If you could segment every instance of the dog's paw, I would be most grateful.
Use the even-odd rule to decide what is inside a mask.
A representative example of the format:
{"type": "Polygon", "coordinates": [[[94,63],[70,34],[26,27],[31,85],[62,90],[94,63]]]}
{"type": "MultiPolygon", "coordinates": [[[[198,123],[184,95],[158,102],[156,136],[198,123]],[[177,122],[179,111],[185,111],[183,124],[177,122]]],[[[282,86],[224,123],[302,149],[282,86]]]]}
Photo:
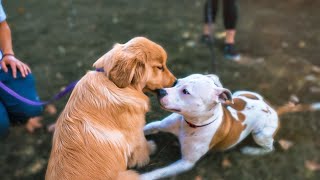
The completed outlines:
{"type": "Polygon", "coordinates": [[[149,163],[150,160],[149,155],[148,153],[141,153],[141,151],[136,151],[138,152],[133,153],[131,157],[129,159],[128,163],[128,167],[131,168],[137,167],[139,168],[144,166],[149,163]]]}
{"type": "Polygon", "coordinates": [[[245,146],[247,147],[245,147],[240,150],[241,152],[242,153],[248,155],[263,155],[269,153],[273,151],[272,149],[261,148],[253,147],[245,146]]]}
{"type": "Polygon", "coordinates": [[[150,140],[146,143],[148,143],[148,146],[150,155],[156,154],[155,153],[157,149],[157,146],[155,142],[152,140],[150,140]]]}
{"type": "Polygon", "coordinates": [[[149,155],[145,156],[144,158],[140,159],[137,161],[137,165],[135,165],[139,168],[144,166],[148,164],[150,161],[149,155]]]}

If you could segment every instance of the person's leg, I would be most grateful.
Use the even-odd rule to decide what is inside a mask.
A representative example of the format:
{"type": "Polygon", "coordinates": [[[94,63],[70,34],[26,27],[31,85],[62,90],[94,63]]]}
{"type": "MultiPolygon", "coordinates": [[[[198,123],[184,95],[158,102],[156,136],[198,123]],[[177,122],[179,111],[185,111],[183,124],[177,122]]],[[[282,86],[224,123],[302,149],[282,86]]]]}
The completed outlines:
{"type": "MultiPolygon", "coordinates": [[[[24,103],[18,100],[10,95],[6,92],[0,88],[0,100],[6,108],[9,116],[10,121],[14,123],[26,123],[28,120],[41,115],[43,110],[43,106],[32,106],[24,103]]],[[[35,86],[35,82],[32,74],[30,74],[24,78],[22,77],[20,73],[17,74],[17,78],[15,80],[12,76],[12,72],[10,68],[8,74],[0,70],[0,80],[7,86],[20,95],[28,99],[35,101],[40,101],[36,91],[35,86]]],[[[40,121],[40,119],[36,117],[36,121],[40,121]]],[[[36,122],[32,124],[37,124],[36,122]]]]}
{"type": "Polygon", "coordinates": [[[236,0],[223,0],[223,14],[224,24],[226,31],[226,37],[225,42],[227,43],[234,44],[235,41],[236,27],[237,22],[238,18],[238,9],[236,0]]]}
{"type": "Polygon", "coordinates": [[[218,0],[207,0],[204,6],[204,12],[203,16],[204,18],[203,33],[201,39],[203,42],[207,43],[207,41],[211,41],[211,37],[210,36],[212,32],[213,25],[215,21],[218,9],[218,0]],[[211,6],[210,11],[211,9],[211,14],[208,13],[209,8],[208,7],[208,1],[211,1],[211,6]],[[210,21],[209,16],[211,16],[211,23],[210,21]]]}
{"type": "Polygon", "coordinates": [[[1,101],[0,103],[0,138],[4,137],[8,134],[9,130],[9,119],[6,108],[5,107],[2,103],[1,101]]]}
{"type": "Polygon", "coordinates": [[[205,3],[204,8],[204,21],[203,34],[208,35],[211,33],[211,31],[210,33],[211,28],[209,24],[209,16],[211,16],[212,23],[211,21],[210,23],[214,24],[216,17],[218,9],[218,0],[210,0],[211,2],[211,14],[208,13],[208,2],[209,0],[205,3]]]}
{"type": "Polygon", "coordinates": [[[238,52],[236,51],[235,46],[236,25],[237,24],[238,16],[238,8],[236,0],[223,0],[223,13],[224,25],[226,30],[225,47],[224,51],[225,55],[226,58],[234,60],[239,60],[240,58],[240,56],[238,52]]]}

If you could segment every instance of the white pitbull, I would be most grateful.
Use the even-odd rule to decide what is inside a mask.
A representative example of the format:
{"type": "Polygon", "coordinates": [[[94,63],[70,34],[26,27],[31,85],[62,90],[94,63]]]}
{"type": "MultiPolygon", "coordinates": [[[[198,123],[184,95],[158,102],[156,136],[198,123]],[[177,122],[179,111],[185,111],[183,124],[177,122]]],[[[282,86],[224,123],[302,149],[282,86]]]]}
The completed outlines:
{"type": "Polygon", "coordinates": [[[226,150],[233,147],[240,142],[251,133],[255,141],[260,147],[244,147],[241,151],[246,154],[255,155],[261,155],[273,151],[274,136],[279,126],[279,122],[277,112],[267,104],[259,94],[247,91],[239,91],[233,94],[227,89],[223,88],[217,76],[213,75],[208,75],[194,74],[182,79],[179,79],[177,83],[174,87],[161,89],[158,93],[158,98],[162,108],[173,113],[161,121],[157,121],[147,124],[144,129],[145,135],[153,134],[160,131],[172,133],[178,137],[181,146],[182,158],[169,166],[146,173],[141,176],[142,179],[157,179],[175,175],[188,170],[192,168],[198,160],[210,150],[226,150]]]}

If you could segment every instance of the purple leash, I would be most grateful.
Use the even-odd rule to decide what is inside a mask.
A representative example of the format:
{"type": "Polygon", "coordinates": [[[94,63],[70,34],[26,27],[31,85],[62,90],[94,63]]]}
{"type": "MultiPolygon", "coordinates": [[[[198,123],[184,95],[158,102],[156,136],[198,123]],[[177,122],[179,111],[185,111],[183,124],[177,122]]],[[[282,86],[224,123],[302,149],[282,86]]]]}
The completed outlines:
{"type": "MultiPolygon", "coordinates": [[[[15,98],[27,104],[34,106],[40,106],[45,105],[51,103],[60,99],[68,93],[72,91],[76,85],[78,81],[75,81],[71,83],[67,86],[61,91],[48,101],[33,101],[21,96],[11,89],[4,84],[0,81],[0,89],[2,89],[15,98]]],[[[104,72],[103,68],[99,68],[95,70],[98,72],[104,72]]]]}
{"type": "Polygon", "coordinates": [[[61,98],[67,94],[68,92],[72,91],[75,86],[76,85],[78,81],[77,81],[70,83],[66,88],[57,94],[51,99],[48,101],[33,101],[21,96],[1,82],[0,83],[0,88],[2,89],[15,98],[27,104],[34,106],[40,106],[48,104],[61,98]]]}

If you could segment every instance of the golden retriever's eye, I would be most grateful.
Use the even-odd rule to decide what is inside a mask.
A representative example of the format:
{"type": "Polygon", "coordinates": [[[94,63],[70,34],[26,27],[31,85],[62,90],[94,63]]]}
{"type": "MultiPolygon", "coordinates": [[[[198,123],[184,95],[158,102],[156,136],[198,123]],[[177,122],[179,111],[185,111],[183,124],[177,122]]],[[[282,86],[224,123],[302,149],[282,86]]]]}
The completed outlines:
{"type": "Polygon", "coordinates": [[[157,66],[158,69],[162,71],[164,71],[164,67],[162,66],[157,66]]]}
{"type": "Polygon", "coordinates": [[[183,89],[182,93],[183,91],[183,94],[190,94],[187,89],[183,89]]]}

